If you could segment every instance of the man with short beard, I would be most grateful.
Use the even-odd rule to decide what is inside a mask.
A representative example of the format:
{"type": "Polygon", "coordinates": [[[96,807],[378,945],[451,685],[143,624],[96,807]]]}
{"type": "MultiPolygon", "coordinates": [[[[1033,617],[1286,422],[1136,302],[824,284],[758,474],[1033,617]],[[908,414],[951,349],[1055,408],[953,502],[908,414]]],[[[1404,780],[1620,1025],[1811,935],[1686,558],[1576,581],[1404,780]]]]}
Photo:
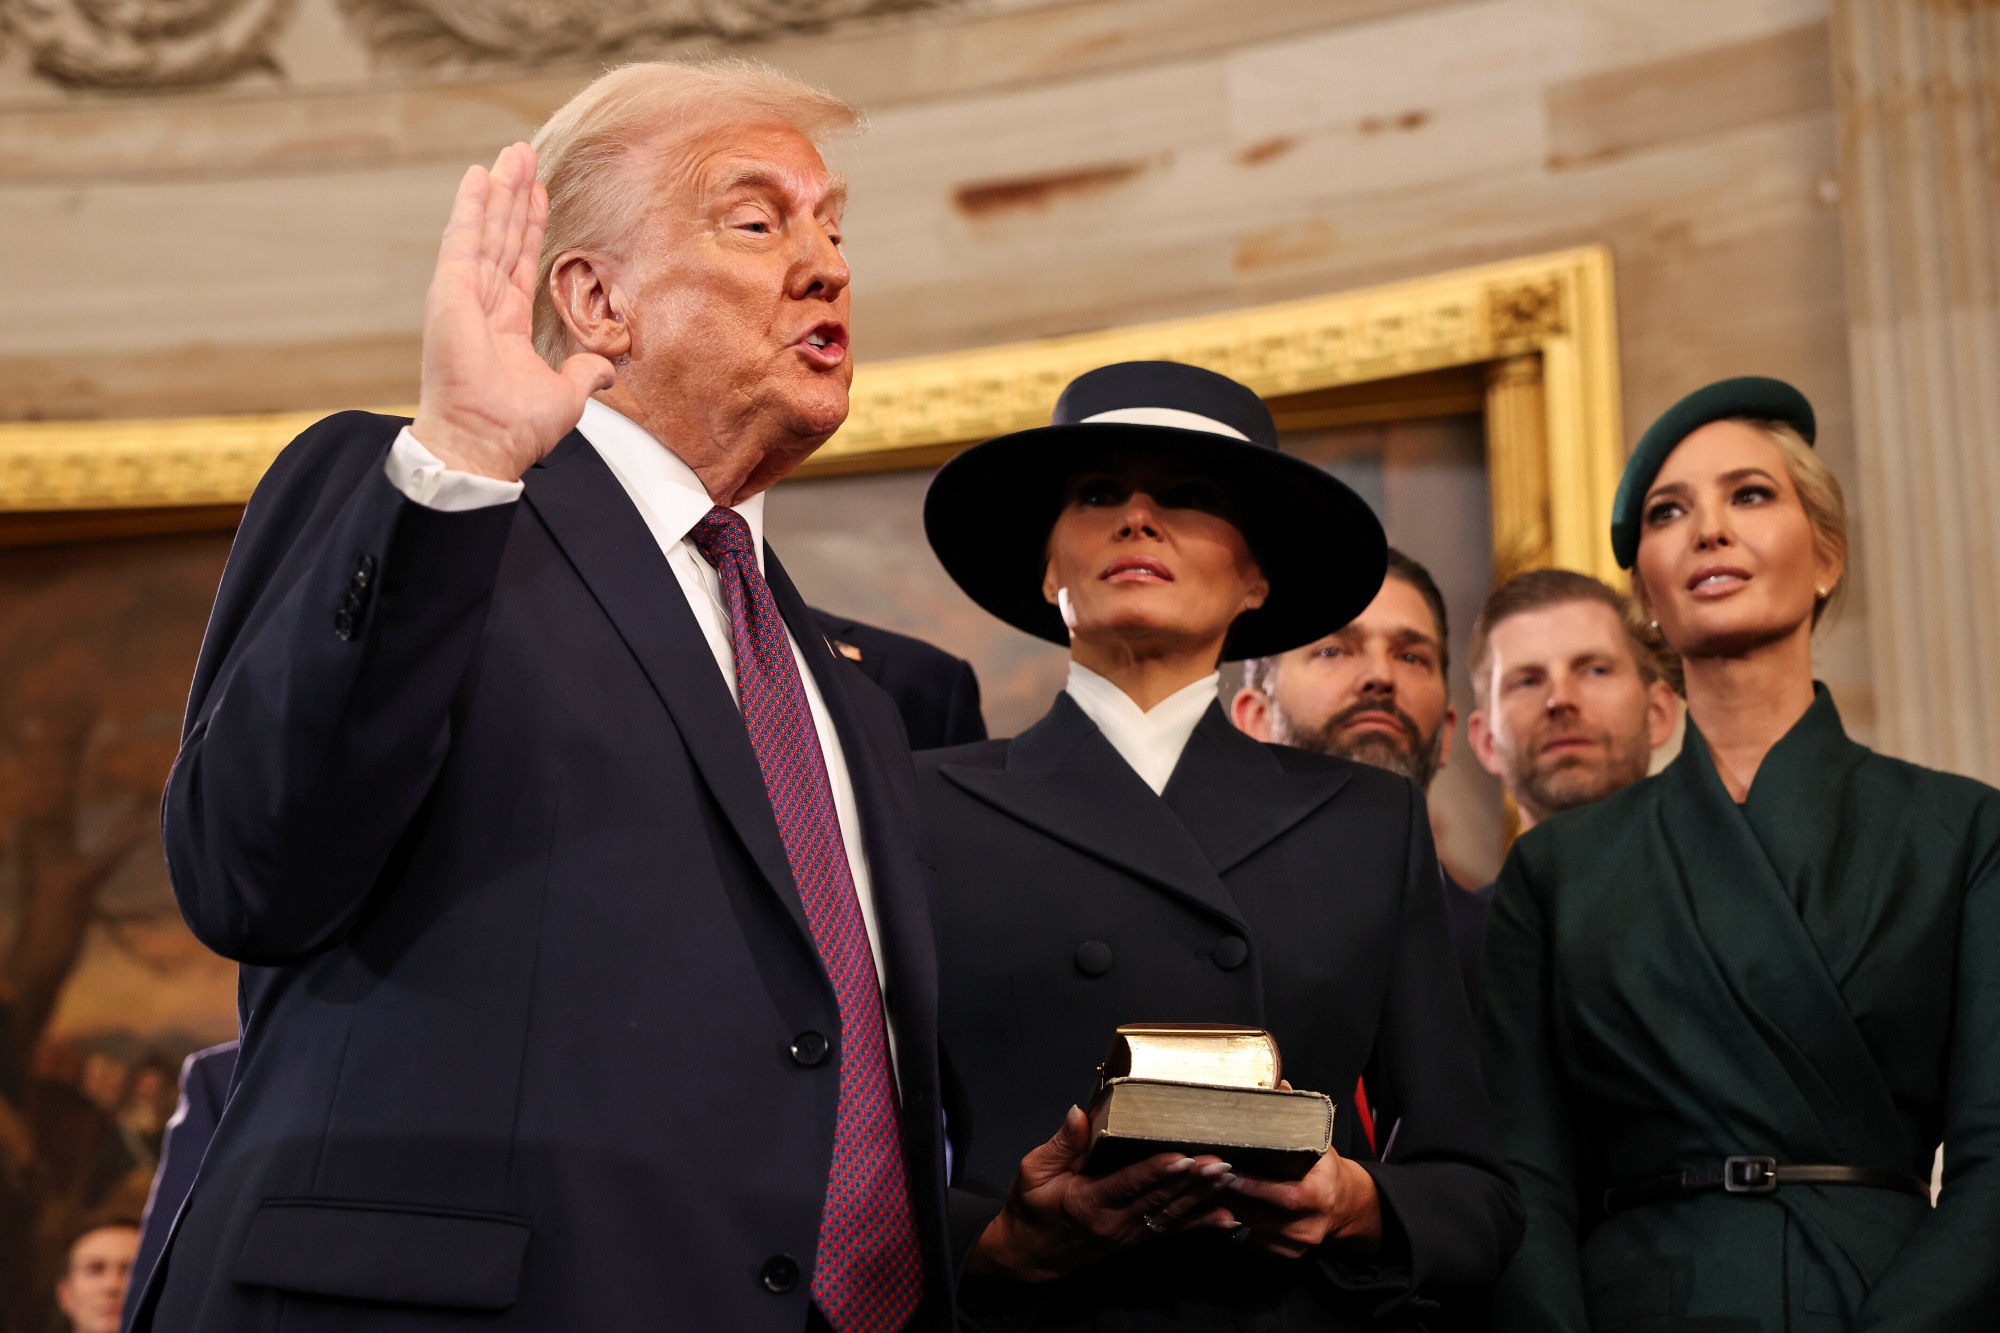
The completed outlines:
{"type": "Polygon", "coordinates": [[[1447,759],[1455,711],[1448,705],[1447,619],[1442,595],[1425,567],[1391,547],[1387,575],[1380,591],[1363,613],[1343,629],[1314,643],[1279,656],[1246,660],[1243,686],[1232,701],[1231,716],[1238,728],[1258,739],[1320,752],[1397,772],[1426,790],[1447,759]]]}

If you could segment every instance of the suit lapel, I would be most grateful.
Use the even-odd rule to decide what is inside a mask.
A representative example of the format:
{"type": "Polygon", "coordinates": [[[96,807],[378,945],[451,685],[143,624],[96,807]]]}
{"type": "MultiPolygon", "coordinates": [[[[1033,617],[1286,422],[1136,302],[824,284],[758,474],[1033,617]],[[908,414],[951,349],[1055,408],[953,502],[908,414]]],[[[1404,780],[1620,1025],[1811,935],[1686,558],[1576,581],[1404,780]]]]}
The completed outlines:
{"type": "MultiPolygon", "coordinates": [[[[1744,1040],[1762,1040],[1796,1091],[1796,1114],[1803,1123],[1820,1123],[1833,1161],[1900,1169],[1909,1156],[1901,1122],[1881,1072],[1786,886],[1784,871],[1721,783],[1699,732],[1690,724],[1681,756],[1666,771],[1672,798],[1662,804],[1662,815],[1699,931],[1746,1016],[1744,1040]]],[[[1786,784],[1788,759],[1811,757],[1780,754],[1796,740],[1797,728],[1767,756],[1752,792],[1752,805],[1764,797],[1767,777],[1774,786],[1786,784]]],[[[1815,823],[1830,807],[1787,811],[1793,818],[1815,823]]]]}
{"type": "Polygon", "coordinates": [[[1005,770],[946,764],[939,771],[968,794],[1066,844],[1126,870],[1244,931],[1243,918],[1214,865],[1172,809],[1151,791],[1065,692],[1046,717],[1011,743],[1005,770]]]}
{"type": "Polygon", "coordinates": [[[613,473],[579,432],[574,432],[526,476],[526,497],[634,655],[673,719],[708,787],[749,854],[779,896],[804,938],[812,939],[747,730],[680,585],[653,536],[613,473]]]}
{"type": "Polygon", "coordinates": [[[1347,784],[1346,773],[1289,773],[1268,748],[1238,731],[1226,719],[1218,702],[1204,712],[1162,796],[1191,834],[1218,875],[1225,875],[1303,821],[1347,784]]]}

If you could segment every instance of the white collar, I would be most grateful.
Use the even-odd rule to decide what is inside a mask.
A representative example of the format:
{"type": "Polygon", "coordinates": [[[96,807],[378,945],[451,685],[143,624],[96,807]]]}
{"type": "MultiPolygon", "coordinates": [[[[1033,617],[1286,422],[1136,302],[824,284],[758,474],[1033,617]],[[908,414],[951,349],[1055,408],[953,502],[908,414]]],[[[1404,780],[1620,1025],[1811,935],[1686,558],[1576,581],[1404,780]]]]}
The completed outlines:
{"type": "MultiPolygon", "coordinates": [[[[715,505],[699,478],[685,462],[637,423],[594,398],[587,401],[577,428],[619,479],[663,550],[672,550],[715,505]]],[[[764,560],[764,492],[733,507],[749,526],[760,571],[764,560]]]]}
{"type": "Polygon", "coordinates": [[[1071,660],[1065,690],[1147,785],[1157,794],[1162,794],[1196,725],[1218,697],[1218,674],[1212,673],[1174,693],[1148,710],[1143,710],[1116,684],[1071,660]]]}

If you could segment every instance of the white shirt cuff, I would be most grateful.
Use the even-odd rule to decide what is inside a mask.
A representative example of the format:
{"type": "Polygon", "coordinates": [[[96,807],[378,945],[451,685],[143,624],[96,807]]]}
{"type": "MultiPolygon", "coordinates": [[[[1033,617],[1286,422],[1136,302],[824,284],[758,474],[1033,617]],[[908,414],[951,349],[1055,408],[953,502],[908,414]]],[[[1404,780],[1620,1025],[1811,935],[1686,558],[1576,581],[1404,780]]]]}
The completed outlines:
{"type": "Polygon", "coordinates": [[[450,469],[415,438],[407,425],[398,433],[384,465],[388,481],[409,500],[430,509],[447,512],[467,511],[513,502],[521,496],[525,486],[519,481],[506,481],[450,469]]]}

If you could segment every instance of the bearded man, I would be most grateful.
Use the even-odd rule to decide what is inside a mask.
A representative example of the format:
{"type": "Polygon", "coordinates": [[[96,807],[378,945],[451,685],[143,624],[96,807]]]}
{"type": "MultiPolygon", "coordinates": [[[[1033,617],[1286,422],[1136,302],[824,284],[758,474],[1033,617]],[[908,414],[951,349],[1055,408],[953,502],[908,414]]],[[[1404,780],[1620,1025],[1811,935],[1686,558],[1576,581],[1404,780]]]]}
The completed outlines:
{"type": "Polygon", "coordinates": [[[1448,702],[1448,631],[1444,597],[1424,566],[1392,547],[1383,586],[1369,606],[1342,630],[1279,656],[1246,660],[1243,684],[1230,706],[1237,727],[1257,739],[1306,749],[1394,771],[1426,790],[1448,758],[1455,713],[1448,702]]]}
{"type": "Polygon", "coordinates": [[[137,1313],[138,1329],[219,1330],[682,1328],[879,1333],[950,1326],[933,948],[910,762],[891,703],[827,643],[762,537],[763,493],[828,439],[848,413],[848,271],[839,249],[844,190],[815,145],[857,119],[837,100],[761,66],[655,63],[611,71],[459,188],[426,305],[420,402],[415,422],[348,412],[315,424],[280,456],[247,507],[205,640],[163,818],[173,889],[196,936],[242,966],[242,1042],[225,1112],[137,1313]]]}

